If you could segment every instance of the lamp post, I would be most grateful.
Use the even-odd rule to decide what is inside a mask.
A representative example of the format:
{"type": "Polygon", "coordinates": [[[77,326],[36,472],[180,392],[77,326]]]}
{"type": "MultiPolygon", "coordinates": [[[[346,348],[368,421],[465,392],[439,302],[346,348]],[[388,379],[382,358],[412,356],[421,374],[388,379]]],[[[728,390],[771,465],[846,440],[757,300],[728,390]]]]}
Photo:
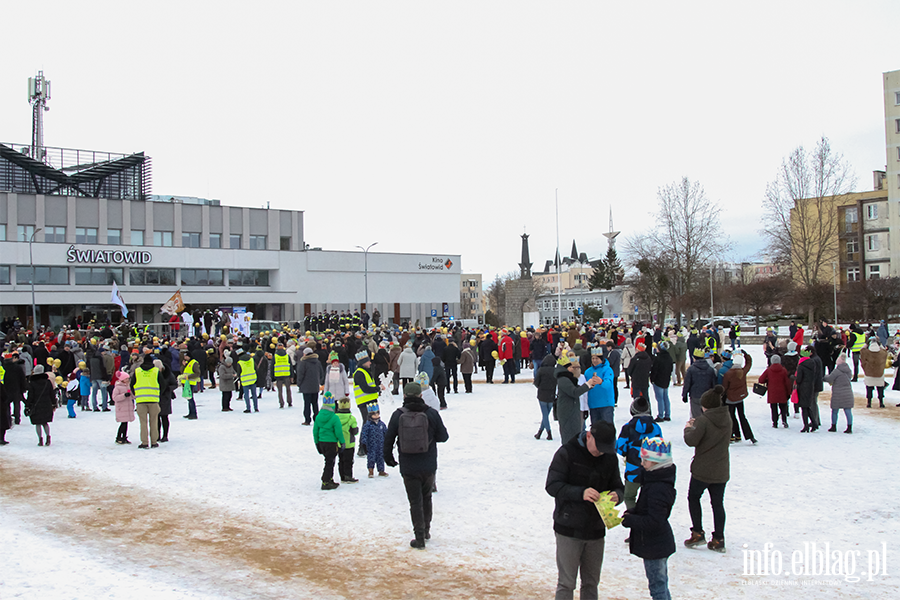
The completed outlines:
{"type": "Polygon", "coordinates": [[[714,270],[713,272],[714,265],[712,262],[710,265],[710,319],[711,323],[712,321],[714,313],[713,287],[713,282],[714,270]]]}
{"type": "Polygon", "coordinates": [[[367,254],[370,248],[377,244],[379,242],[374,242],[365,248],[358,245],[356,247],[364,251],[364,270],[365,292],[365,304],[368,309],[368,295],[367,272],[367,254]]]}
{"type": "Polygon", "coordinates": [[[833,273],[833,282],[834,304],[834,326],[837,327],[838,314],[837,301],[836,275],[837,271],[837,263],[834,261],[832,261],[833,273]]]}
{"type": "Polygon", "coordinates": [[[35,235],[43,229],[38,227],[32,234],[29,240],[29,250],[31,274],[31,284],[32,306],[32,331],[36,331],[37,329],[36,309],[34,281],[35,279],[35,271],[34,267],[32,246],[35,235]]]}

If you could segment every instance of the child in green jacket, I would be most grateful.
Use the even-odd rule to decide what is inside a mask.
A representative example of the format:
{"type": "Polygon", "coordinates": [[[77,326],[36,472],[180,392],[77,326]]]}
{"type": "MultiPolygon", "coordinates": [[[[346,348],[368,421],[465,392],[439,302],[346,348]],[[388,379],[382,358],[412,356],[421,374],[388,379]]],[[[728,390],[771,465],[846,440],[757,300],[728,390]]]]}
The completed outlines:
{"type": "Polygon", "coordinates": [[[350,407],[351,403],[349,397],[342,397],[337,402],[337,415],[342,425],[342,435],[346,442],[345,447],[340,451],[339,458],[339,474],[343,483],[355,483],[359,480],[354,478],[352,473],[354,458],[355,437],[359,431],[356,418],[351,413],[350,407]]]}
{"type": "Polygon", "coordinates": [[[323,399],[323,407],[315,417],[313,429],[313,437],[318,451],[324,458],[325,463],[322,475],[322,490],[334,490],[340,485],[332,480],[335,462],[339,449],[344,449],[345,441],[341,420],[335,412],[335,405],[333,395],[329,392],[325,392],[323,399]]]}

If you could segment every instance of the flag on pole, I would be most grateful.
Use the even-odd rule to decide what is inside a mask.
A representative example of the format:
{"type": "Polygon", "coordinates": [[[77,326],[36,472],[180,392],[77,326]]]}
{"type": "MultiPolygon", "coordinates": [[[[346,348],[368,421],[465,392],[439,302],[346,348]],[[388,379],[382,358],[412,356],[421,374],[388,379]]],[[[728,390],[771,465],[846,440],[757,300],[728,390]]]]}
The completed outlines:
{"type": "Polygon", "coordinates": [[[123,317],[127,319],[128,313],[129,312],[123,299],[118,289],[116,282],[114,280],[112,287],[111,299],[111,303],[115,304],[121,307],[123,317]]]}
{"type": "Polygon", "coordinates": [[[178,314],[186,308],[182,300],[181,292],[179,288],[173,296],[161,307],[160,312],[166,313],[172,315],[178,314]]]}

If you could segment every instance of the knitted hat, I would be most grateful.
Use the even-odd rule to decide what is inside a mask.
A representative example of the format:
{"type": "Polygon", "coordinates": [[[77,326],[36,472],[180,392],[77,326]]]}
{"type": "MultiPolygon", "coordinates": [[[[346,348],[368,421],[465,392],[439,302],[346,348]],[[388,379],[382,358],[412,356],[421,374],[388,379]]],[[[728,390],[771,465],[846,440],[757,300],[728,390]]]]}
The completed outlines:
{"type": "Polygon", "coordinates": [[[332,392],[328,391],[326,391],[323,395],[323,405],[333,405],[335,401],[332,392]]]}
{"type": "Polygon", "coordinates": [[[368,352],[365,350],[361,350],[363,351],[358,352],[355,357],[357,361],[361,364],[365,362],[370,360],[369,357],[368,352]]]}
{"type": "Polygon", "coordinates": [[[651,413],[649,402],[645,396],[641,395],[634,399],[631,405],[630,410],[632,416],[642,415],[651,413]]]}
{"type": "Polygon", "coordinates": [[[404,396],[421,396],[422,392],[422,389],[419,383],[412,382],[405,385],[404,388],[404,396]]]}
{"type": "Polygon", "coordinates": [[[743,369],[745,362],[743,354],[735,354],[732,360],[733,362],[733,367],[739,368],[743,369]]]}
{"type": "Polygon", "coordinates": [[[793,341],[790,341],[787,345],[787,350],[790,352],[795,352],[797,348],[797,343],[793,341]]]}
{"type": "Polygon", "coordinates": [[[671,449],[671,443],[666,441],[660,437],[645,438],[642,443],[640,454],[642,461],[647,461],[655,464],[648,470],[653,470],[673,464],[671,449]]]}
{"type": "Polygon", "coordinates": [[[708,409],[712,409],[720,407],[722,404],[722,396],[724,392],[724,389],[722,385],[716,385],[715,387],[705,392],[701,397],[701,407],[708,409]]]}
{"type": "Polygon", "coordinates": [[[304,348],[302,353],[304,357],[305,356],[310,354],[314,351],[311,348],[307,347],[305,348],[304,348]]]}
{"type": "Polygon", "coordinates": [[[233,364],[233,360],[230,356],[225,358],[224,363],[226,366],[230,366],[233,364]]]}
{"type": "Polygon", "coordinates": [[[339,357],[337,353],[333,351],[329,353],[328,358],[328,362],[330,362],[339,361],[339,357]]]}
{"type": "Polygon", "coordinates": [[[40,364],[37,364],[33,369],[32,374],[35,375],[39,375],[44,373],[44,366],[40,364]]]}
{"type": "Polygon", "coordinates": [[[782,360],[780,356],[776,354],[775,354],[771,356],[770,360],[770,364],[781,364],[782,360]]]}

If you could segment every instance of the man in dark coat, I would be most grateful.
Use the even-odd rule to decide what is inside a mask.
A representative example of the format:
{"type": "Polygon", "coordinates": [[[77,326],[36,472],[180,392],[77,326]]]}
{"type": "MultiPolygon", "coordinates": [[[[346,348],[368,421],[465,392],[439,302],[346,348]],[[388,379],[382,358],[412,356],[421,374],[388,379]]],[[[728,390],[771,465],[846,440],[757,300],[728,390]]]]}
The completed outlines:
{"type": "Polygon", "coordinates": [[[715,371],[701,349],[695,349],[696,360],[686,371],[682,393],[682,400],[686,403],[690,401],[691,418],[698,418],[702,413],[700,401],[704,393],[715,386],[717,376],[715,371]]]}
{"type": "Polygon", "coordinates": [[[446,377],[446,392],[450,393],[450,382],[452,376],[453,389],[453,393],[458,393],[458,370],[457,366],[461,353],[455,341],[451,339],[443,353],[442,359],[444,364],[446,377]]]}
{"type": "Polygon", "coordinates": [[[632,358],[627,369],[631,380],[632,399],[640,396],[649,397],[650,374],[652,365],[652,360],[647,351],[644,343],[638,342],[635,347],[636,353],[632,358]]]}
{"type": "Polygon", "coordinates": [[[393,449],[396,441],[398,448],[399,464],[410,507],[410,512],[415,538],[409,542],[411,547],[425,549],[426,540],[430,538],[430,527],[433,513],[432,496],[435,486],[438,453],[436,444],[446,442],[449,436],[438,411],[426,405],[422,397],[421,385],[413,382],[405,385],[403,406],[392,414],[384,440],[383,453],[385,464],[391,467],[397,466],[398,462],[394,459],[393,449]],[[428,421],[428,442],[426,451],[419,453],[404,452],[404,440],[399,439],[401,414],[424,413],[428,421]]]}
{"type": "Polygon", "coordinates": [[[573,598],[577,575],[581,575],[581,598],[597,598],[604,550],[606,528],[594,504],[602,492],[608,491],[617,505],[624,496],[624,487],[621,480],[615,448],[616,431],[613,425],[605,421],[596,421],[592,427],[569,441],[558,450],[551,461],[545,487],[547,493],[555,498],[554,525],[558,571],[557,600],[573,598]]]}

